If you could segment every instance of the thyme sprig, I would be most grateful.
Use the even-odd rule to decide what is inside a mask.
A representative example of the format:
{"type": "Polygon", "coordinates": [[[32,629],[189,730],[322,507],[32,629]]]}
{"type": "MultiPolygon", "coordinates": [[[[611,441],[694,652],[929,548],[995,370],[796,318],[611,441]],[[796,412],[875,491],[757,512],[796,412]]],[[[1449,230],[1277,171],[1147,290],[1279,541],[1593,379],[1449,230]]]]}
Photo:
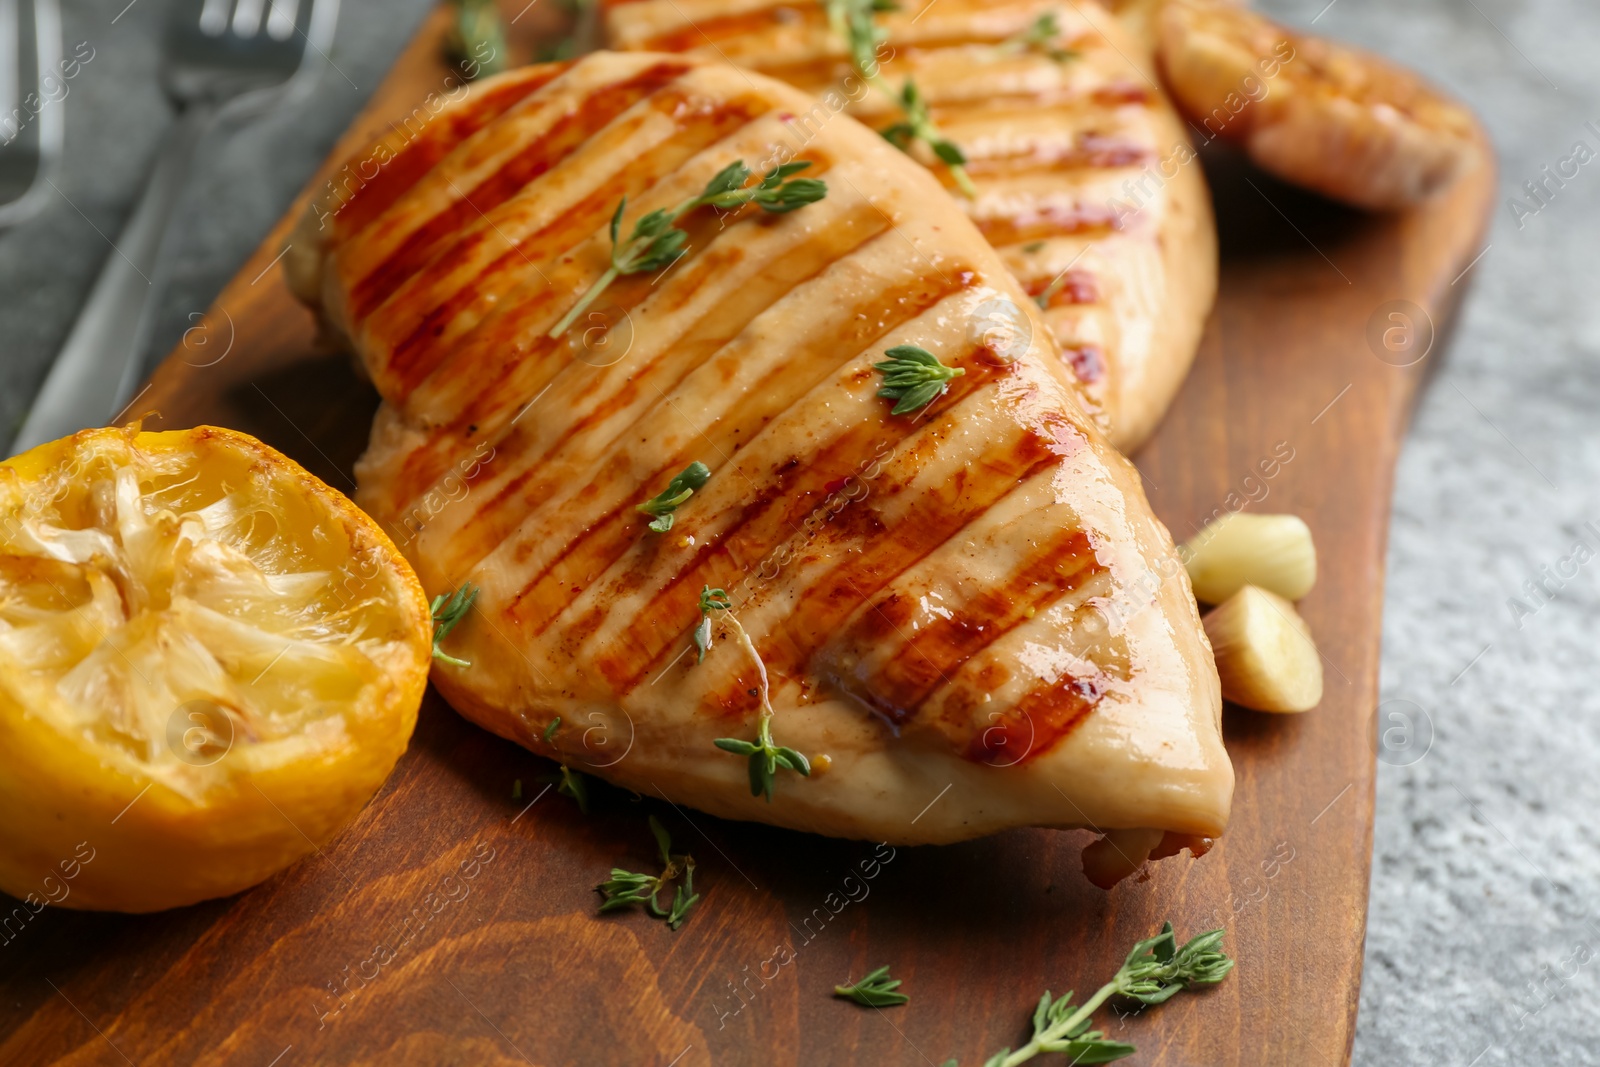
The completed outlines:
{"type": "Polygon", "coordinates": [[[1021,54],[1031,51],[1040,53],[1061,64],[1079,56],[1077,52],[1056,47],[1054,43],[1061,35],[1057,12],[1050,11],[1039,15],[1029,27],[1007,39],[996,47],[999,52],[1011,54],[1021,54]]]}
{"type": "MultiPolygon", "coordinates": [[[[1169,921],[1159,934],[1136,944],[1115,976],[1081,1006],[1073,1006],[1071,992],[1056,999],[1046,990],[1034,1011],[1032,1040],[1017,1050],[1002,1049],[985,1061],[984,1067],[1016,1067],[1042,1053],[1063,1053],[1070,1063],[1082,1065],[1108,1063],[1136,1052],[1133,1045],[1109,1040],[1100,1031],[1090,1030],[1092,1013],[1112,996],[1128,997],[1147,1005],[1161,1004],[1182,990],[1219,983],[1234,966],[1234,961],[1219,949],[1225,932],[1221,928],[1202,933],[1179,947],[1169,921]]],[[[957,1067],[955,1060],[949,1060],[943,1067],[957,1067]]]]}
{"type": "Polygon", "coordinates": [[[700,598],[701,619],[694,632],[693,638],[702,662],[712,640],[712,614],[719,612],[732,627],[754,663],[758,674],[761,711],[758,726],[758,736],[755,742],[734,738],[721,738],[713,740],[717,748],[748,758],[748,773],[752,796],[765,795],[768,802],[772,801],[775,776],[780,767],[809,778],[811,772],[810,762],[802,753],[790,747],[777,745],[772,738],[771,725],[774,714],[770,699],[770,686],[765,665],[758,651],[732,610],[731,599],[725,590],[704,586],[700,598]]]}
{"type": "Polygon", "coordinates": [[[439,594],[431,603],[430,608],[433,625],[432,648],[433,657],[445,663],[461,668],[469,668],[472,663],[449,655],[442,650],[441,643],[469,612],[476,600],[479,592],[478,586],[466,582],[452,594],[439,594]]]}
{"type": "Polygon", "coordinates": [[[887,39],[887,31],[877,24],[874,16],[880,12],[898,10],[899,6],[894,0],[826,0],[826,10],[831,30],[844,41],[853,66],[863,80],[898,105],[905,114],[905,119],[881,131],[883,136],[903,151],[909,151],[912,144],[919,141],[927,144],[933,153],[946,167],[961,193],[970,199],[976,197],[977,191],[965,169],[967,160],[961,148],[942,133],[933,121],[925,98],[909,76],[898,92],[881,76],[877,50],[887,39]]]}
{"type": "Polygon", "coordinates": [[[876,1008],[904,1004],[910,999],[907,995],[896,991],[901,984],[901,980],[889,978],[889,966],[885,965],[870,972],[853,984],[834,986],[834,995],[848,998],[863,1006],[876,1008]]]}
{"type": "Polygon", "coordinates": [[[785,214],[825,198],[828,186],[820,179],[791,177],[811,166],[808,160],[781,164],[768,171],[755,186],[745,186],[753,172],[738,159],[717,173],[699,194],[685,199],[672,208],[658,208],[637,219],[626,241],[620,238],[620,228],[628,198],[622,197],[609,225],[613,246],[609,266],[547,335],[552,339],[559,338],[617,277],[660,270],[674,264],[687,250],[688,234],[675,225],[682,217],[703,206],[729,212],[751,202],[769,214],[785,214]]]}
{"type": "Polygon", "coordinates": [[[898,345],[884,351],[884,355],[890,358],[874,363],[874,369],[883,374],[884,382],[877,396],[898,401],[891,411],[892,415],[907,414],[923,408],[947,390],[951,379],[965,374],[965,369],[945,366],[931,353],[917,345],[898,345]]]}
{"type": "Polygon", "coordinates": [[[652,915],[665,920],[672,930],[678,929],[700,896],[693,891],[694,859],[689,854],[672,854],[670,836],[652,814],[647,820],[656,842],[663,867],[661,874],[654,876],[613,868],[609,879],[596,887],[604,898],[599,910],[603,913],[643,903],[652,915]],[[682,882],[676,886],[670,908],[662,908],[657,897],[681,874],[682,882]]]}
{"type": "Polygon", "coordinates": [[[655,517],[647,526],[653,531],[664,534],[672,529],[674,521],[674,511],[707,483],[712,473],[706,465],[695,460],[673,477],[665,490],[636,508],[638,512],[655,517]]]}

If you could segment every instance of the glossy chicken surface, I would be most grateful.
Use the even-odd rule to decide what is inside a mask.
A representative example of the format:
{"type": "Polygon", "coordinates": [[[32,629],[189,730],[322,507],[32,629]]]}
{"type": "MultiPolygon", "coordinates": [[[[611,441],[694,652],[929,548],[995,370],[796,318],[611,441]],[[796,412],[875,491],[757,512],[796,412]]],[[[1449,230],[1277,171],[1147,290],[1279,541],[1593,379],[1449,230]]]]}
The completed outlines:
{"type": "Polygon", "coordinates": [[[616,784],[713,813],[832,835],[902,842],[948,842],[1022,825],[1142,828],[1204,837],[1224,829],[1233,775],[1220,739],[1218,683],[1184,570],[1131,469],[1088,417],[1031,301],[933,175],[848,116],[803,133],[794,121],[812,102],[778,80],[680,55],[596,53],[573,64],[530,68],[479,84],[413,139],[397,133],[362,158],[389,157],[373,180],[315,203],[297,237],[291,282],[354,347],[385,398],[358,473],[359,502],[386,525],[433,595],[476,582],[482,594],[445,646],[470,668],[435,663],[434,682],[460,712],[498,734],[616,784]],[[758,174],[791,157],[827,183],[827,197],[786,215],[699,210],[682,218],[690,251],[668,269],[619,278],[570,331],[547,335],[609,263],[611,214],[627,195],[623,234],[641,214],[696,194],[718,170],[741,158],[758,174]],[[873,364],[899,344],[917,344],[962,373],[926,408],[896,417],[873,364]],[[810,778],[779,769],[771,802],[751,794],[745,759],[713,746],[717,738],[755,739],[763,681],[770,686],[773,737],[811,759],[810,778]],[[659,534],[636,509],[694,460],[712,473],[659,534]],[[761,666],[718,615],[702,662],[693,643],[704,588],[723,588],[761,666]]]}
{"type": "MultiPolygon", "coordinates": [[[[928,101],[937,127],[965,153],[977,198],[962,197],[949,171],[922,145],[915,150],[967,212],[1029,294],[1041,301],[1069,368],[1103,412],[1113,444],[1130,453],[1151,434],[1187,373],[1216,289],[1216,241],[1208,191],[1185,128],[1157,82],[1149,44],[1093,0],[910,0],[875,18],[887,38],[878,51],[882,81],[896,93],[909,77],[928,101]],[[1026,41],[1043,18],[1057,31],[1044,40],[1026,41]]],[[[782,78],[819,98],[803,120],[814,127],[842,109],[880,131],[905,117],[894,99],[860,79],[849,60],[845,39],[821,2],[778,0],[610,0],[603,9],[611,48],[677,51],[728,61],[782,78]]]]}

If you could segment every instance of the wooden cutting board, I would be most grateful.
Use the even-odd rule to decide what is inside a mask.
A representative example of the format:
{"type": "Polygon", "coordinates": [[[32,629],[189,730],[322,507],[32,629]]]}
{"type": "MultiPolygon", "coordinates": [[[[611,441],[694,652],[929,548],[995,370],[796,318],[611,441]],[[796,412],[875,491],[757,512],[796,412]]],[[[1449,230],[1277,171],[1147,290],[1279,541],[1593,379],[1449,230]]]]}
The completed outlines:
{"type": "MultiPolygon", "coordinates": [[[[1308,520],[1320,548],[1321,581],[1302,606],[1325,657],[1326,699],[1313,714],[1271,717],[1228,707],[1223,728],[1239,776],[1230,832],[1207,857],[1166,860],[1105,894],[1079,872],[1085,832],[1016,831],[961,845],[897,850],[726,822],[605,788],[587,817],[542,782],[553,766],[466,723],[430,692],[412,747],[383,791],[330,847],[241,896],[147,917],[45,911],[0,946],[0,1062],[7,1064],[614,1064],[698,1067],[707,1064],[978,1064],[999,1047],[1025,1042],[1032,1007],[1043,989],[1090,991],[1112,975],[1130,945],[1171,919],[1182,936],[1223,924],[1239,967],[1220,987],[1129,1017],[1103,1008],[1098,1024],[1140,1050],[1131,1063],[1189,1066],[1347,1063],[1357,1010],[1371,850],[1381,594],[1393,467],[1418,386],[1434,363],[1482,240],[1495,182],[1487,152],[1484,165],[1437,202],[1402,217],[1359,216],[1283,187],[1227,158],[1208,159],[1224,246],[1221,296],[1192,375],[1156,439],[1137,457],[1155,510],[1181,540],[1220,508],[1295,512],[1308,520]],[[595,886],[614,864],[645,870],[653,860],[645,814],[655,812],[699,864],[700,905],[678,933],[637,913],[597,917],[595,886]],[[877,1012],[830,997],[831,986],[887,962],[912,996],[910,1005],[877,1012]]],[[[319,348],[310,317],[288,295],[279,265],[297,203],[162,368],[131,410],[153,428],[215,423],[256,434],[345,490],[377,400],[343,356],[319,348]]],[[[447,84],[438,44],[447,19],[435,12],[309,189],[320,188],[339,160],[447,84]]],[[[554,12],[529,6],[514,47],[525,55],[554,12]]]]}

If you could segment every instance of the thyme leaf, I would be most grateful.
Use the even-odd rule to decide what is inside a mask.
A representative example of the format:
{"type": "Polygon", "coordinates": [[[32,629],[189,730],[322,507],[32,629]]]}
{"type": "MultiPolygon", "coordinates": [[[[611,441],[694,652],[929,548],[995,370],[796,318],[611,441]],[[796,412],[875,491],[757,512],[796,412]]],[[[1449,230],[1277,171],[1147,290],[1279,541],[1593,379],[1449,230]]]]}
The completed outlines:
{"type": "Polygon", "coordinates": [[[709,481],[711,473],[707,465],[695,460],[673,477],[664,491],[637,507],[637,511],[655,517],[648,525],[653,532],[664,533],[672,529],[674,521],[673,512],[709,481]]]}
{"type": "Polygon", "coordinates": [[[854,983],[834,987],[834,995],[848,998],[866,1007],[887,1007],[906,1003],[910,999],[907,995],[896,991],[901,984],[900,980],[890,978],[888,965],[873,970],[854,983]]]}
{"type": "Polygon", "coordinates": [[[945,366],[931,353],[916,345],[899,345],[886,350],[884,354],[888,359],[875,363],[873,367],[885,377],[877,396],[898,401],[890,412],[894,415],[907,414],[921,409],[945,392],[951,379],[966,374],[964,369],[945,366]]]}
{"type": "Polygon", "coordinates": [[[557,792],[574,800],[582,814],[588,814],[588,789],[586,775],[572,770],[565,764],[560,764],[559,769],[559,780],[557,784],[557,792]]]}
{"type": "Polygon", "coordinates": [[[430,607],[433,625],[432,650],[433,657],[445,663],[461,668],[469,668],[471,663],[452,656],[442,651],[441,643],[468,613],[477,599],[479,588],[471,583],[465,583],[452,594],[441,594],[432,601],[430,607]]]}

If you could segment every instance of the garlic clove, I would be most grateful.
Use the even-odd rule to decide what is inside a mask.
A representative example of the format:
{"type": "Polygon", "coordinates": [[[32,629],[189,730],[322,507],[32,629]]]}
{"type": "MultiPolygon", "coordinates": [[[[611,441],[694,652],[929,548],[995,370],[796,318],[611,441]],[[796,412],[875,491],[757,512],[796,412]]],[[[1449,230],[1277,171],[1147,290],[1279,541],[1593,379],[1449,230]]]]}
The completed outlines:
{"type": "Polygon", "coordinates": [[[1320,703],[1323,687],[1321,660],[1309,627],[1290,602],[1270,591],[1247,585],[1201,619],[1212,647],[1224,698],[1243,707],[1270,712],[1304,712],[1320,703]]]}
{"type": "Polygon", "coordinates": [[[1315,584],[1317,573],[1316,551],[1309,527],[1298,516],[1286,514],[1261,515],[1232,512],[1210,523],[1180,548],[1197,600],[1218,605],[1247,585],[1257,586],[1292,601],[1302,598],[1315,584]]]}

